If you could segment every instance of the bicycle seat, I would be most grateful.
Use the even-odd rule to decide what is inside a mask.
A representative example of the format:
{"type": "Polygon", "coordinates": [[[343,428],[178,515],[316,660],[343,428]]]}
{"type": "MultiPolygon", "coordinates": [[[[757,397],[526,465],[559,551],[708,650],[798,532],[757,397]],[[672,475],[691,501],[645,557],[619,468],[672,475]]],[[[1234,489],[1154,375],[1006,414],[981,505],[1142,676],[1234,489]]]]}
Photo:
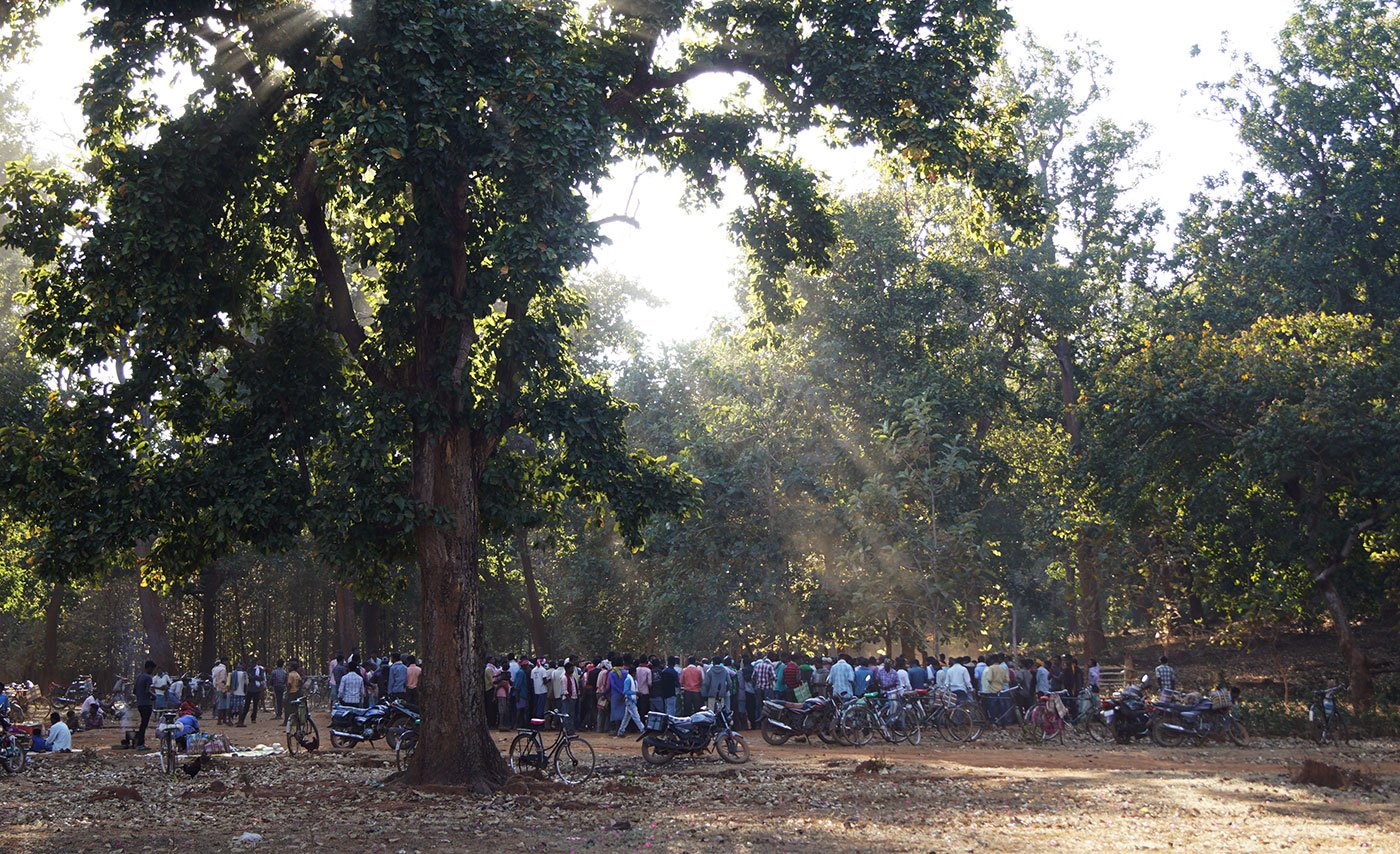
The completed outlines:
{"type": "Polygon", "coordinates": [[[532,728],[541,728],[546,724],[546,720],[542,718],[531,718],[528,725],[532,728]]]}

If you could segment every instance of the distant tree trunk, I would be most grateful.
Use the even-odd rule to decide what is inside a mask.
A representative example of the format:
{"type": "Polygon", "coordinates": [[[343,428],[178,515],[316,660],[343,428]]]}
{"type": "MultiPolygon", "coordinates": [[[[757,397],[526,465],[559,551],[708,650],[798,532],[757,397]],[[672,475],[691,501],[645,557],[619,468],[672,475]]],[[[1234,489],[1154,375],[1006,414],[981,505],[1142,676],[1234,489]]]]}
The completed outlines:
{"type": "Polygon", "coordinates": [[[387,652],[383,645],[383,606],[380,602],[372,600],[361,600],[361,611],[363,620],[366,655],[382,655],[387,652]]]}
{"type": "Polygon", "coordinates": [[[337,584],[335,590],[335,628],[336,656],[344,656],[356,650],[358,645],[353,592],[346,586],[337,584]]]}
{"type": "Polygon", "coordinates": [[[529,614],[529,627],[530,639],[536,655],[547,655],[553,652],[548,635],[548,628],[543,616],[538,587],[534,572],[533,560],[528,539],[528,533],[524,526],[516,529],[514,536],[516,549],[520,559],[529,614]]]}
{"type": "Polygon", "coordinates": [[[219,654],[218,643],[218,626],[217,622],[219,594],[223,583],[223,573],[213,566],[206,566],[201,573],[200,615],[201,637],[199,665],[201,674],[208,674],[212,669],[219,654]]]}
{"type": "Polygon", "coordinates": [[[1372,703],[1374,692],[1370,660],[1363,648],[1358,644],[1349,623],[1349,613],[1344,601],[1330,574],[1325,572],[1316,586],[1333,618],[1341,651],[1348,664],[1350,681],[1349,692],[1358,709],[1368,709],[1372,703]]]}
{"type": "Polygon", "coordinates": [[[1082,539],[1077,547],[1078,574],[1080,585],[1084,635],[1083,644],[1085,658],[1097,658],[1106,649],[1106,640],[1103,625],[1102,614],[1100,570],[1094,542],[1087,539],[1082,539]]]}
{"type": "Polygon", "coordinates": [[[45,617],[43,643],[43,669],[40,680],[41,686],[46,687],[49,682],[57,681],[59,675],[58,650],[58,637],[63,605],[67,591],[67,584],[55,582],[45,607],[45,617]]]}
{"type": "MultiPolygon", "coordinates": [[[[1079,404],[1079,392],[1074,374],[1075,357],[1074,346],[1067,336],[1061,335],[1051,348],[1056,358],[1058,383],[1060,388],[1062,409],[1062,423],[1069,437],[1069,449],[1072,458],[1077,459],[1081,452],[1082,440],[1082,426],[1076,408],[1079,404]]],[[[1072,558],[1065,561],[1066,573],[1066,626],[1068,637],[1079,634],[1077,603],[1079,594],[1076,560],[1072,558]]],[[[1081,545],[1086,534],[1082,529],[1079,533],[1081,545]]]]}

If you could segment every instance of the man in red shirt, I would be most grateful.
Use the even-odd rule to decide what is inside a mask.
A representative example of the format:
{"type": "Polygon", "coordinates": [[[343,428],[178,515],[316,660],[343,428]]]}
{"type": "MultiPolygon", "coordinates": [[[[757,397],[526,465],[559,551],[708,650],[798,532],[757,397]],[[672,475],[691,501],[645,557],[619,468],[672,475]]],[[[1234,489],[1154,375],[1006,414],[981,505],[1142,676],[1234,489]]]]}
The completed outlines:
{"type": "Polygon", "coordinates": [[[700,691],[704,675],[694,656],[690,656],[686,667],[682,669],[680,676],[680,683],[682,691],[682,714],[688,716],[698,711],[701,706],[701,698],[700,691]]]}

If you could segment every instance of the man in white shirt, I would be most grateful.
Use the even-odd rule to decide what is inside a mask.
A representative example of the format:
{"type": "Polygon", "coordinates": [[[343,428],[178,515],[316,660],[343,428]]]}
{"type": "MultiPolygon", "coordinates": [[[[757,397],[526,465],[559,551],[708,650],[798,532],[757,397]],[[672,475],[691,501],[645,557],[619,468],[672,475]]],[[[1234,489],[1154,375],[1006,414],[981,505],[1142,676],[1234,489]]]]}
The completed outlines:
{"type": "Polygon", "coordinates": [[[530,674],[532,687],[534,696],[532,710],[534,717],[542,719],[547,708],[548,692],[548,685],[550,677],[549,669],[545,665],[545,659],[541,658],[537,660],[535,665],[530,674]]]}
{"type": "Polygon", "coordinates": [[[72,737],[70,728],[63,722],[59,713],[53,712],[50,716],[50,724],[46,740],[47,750],[54,752],[72,752],[72,737]]]}
{"type": "Polygon", "coordinates": [[[957,694],[960,701],[968,699],[973,690],[971,678],[962,658],[956,660],[947,670],[946,686],[957,694]]]}
{"type": "Polygon", "coordinates": [[[831,687],[833,697],[850,697],[853,691],[854,677],[854,669],[850,663],[848,654],[842,653],[832,666],[828,680],[831,687]]]}

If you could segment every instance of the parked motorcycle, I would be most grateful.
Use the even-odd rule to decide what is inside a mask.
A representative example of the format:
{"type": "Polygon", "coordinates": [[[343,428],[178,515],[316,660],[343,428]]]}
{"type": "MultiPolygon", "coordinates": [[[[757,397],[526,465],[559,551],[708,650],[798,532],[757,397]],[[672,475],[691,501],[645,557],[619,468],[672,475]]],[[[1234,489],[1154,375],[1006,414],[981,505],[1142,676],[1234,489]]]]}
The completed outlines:
{"type": "Polygon", "coordinates": [[[339,706],[333,707],[330,731],[331,745],[340,748],[353,748],[355,744],[365,741],[370,743],[385,738],[390,749],[395,749],[400,736],[406,731],[417,726],[419,719],[419,712],[417,708],[403,701],[394,699],[381,702],[369,708],[339,706]]]}
{"type": "Polygon", "coordinates": [[[713,748],[726,763],[739,764],[746,763],[751,755],[742,734],[733,729],[728,714],[721,708],[718,712],[702,711],[688,717],[671,716],[661,712],[648,712],[646,730],[639,738],[642,743],[642,756],[647,763],[662,766],[681,754],[698,755],[713,748]]]}
{"type": "Polygon", "coordinates": [[[31,739],[27,734],[13,727],[8,718],[0,716],[0,764],[8,774],[20,773],[27,768],[28,758],[28,751],[31,739]]]}
{"type": "Polygon", "coordinates": [[[808,740],[814,734],[826,744],[838,744],[836,729],[836,714],[837,704],[829,698],[814,697],[800,703],[769,700],[763,701],[765,715],[760,728],[763,739],[769,744],[779,746],[796,737],[808,740]]]}
{"type": "Polygon", "coordinates": [[[65,712],[70,709],[74,709],[81,705],[89,695],[95,691],[95,683],[91,675],[84,674],[64,688],[55,683],[51,683],[49,687],[50,696],[49,701],[50,711],[65,712]]]}
{"type": "Polygon", "coordinates": [[[1143,675],[1140,685],[1129,685],[1111,695],[1111,699],[1104,701],[1103,715],[1113,729],[1115,741],[1121,744],[1126,744],[1149,736],[1154,709],[1143,696],[1150,677],[1143,675]]]}
{"type": "Polygon", "coordinates": [[[1154,743],[1164,747],[1177,747],[1188,739],[1197,743],[1209,740],[1220,741],[1228,740],[1239,746],[1248,746],[1248,735],[1244,726],[1232,716],[1227,692],[1213,692],[1212,697],[1186,703],[1157,702],[1157,713],[1151,725],[1151,735],[1154,743]]]}

